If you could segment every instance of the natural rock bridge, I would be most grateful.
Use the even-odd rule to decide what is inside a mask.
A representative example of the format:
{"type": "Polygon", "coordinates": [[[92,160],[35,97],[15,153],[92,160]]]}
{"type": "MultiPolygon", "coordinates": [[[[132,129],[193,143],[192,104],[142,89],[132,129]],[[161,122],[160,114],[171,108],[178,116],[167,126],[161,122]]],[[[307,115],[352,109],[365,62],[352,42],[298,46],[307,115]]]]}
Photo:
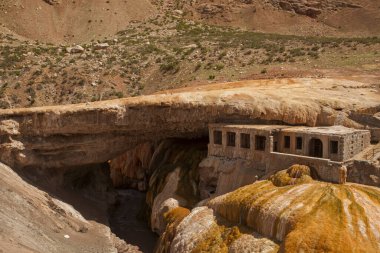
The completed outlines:
{"type": "Polygon", "coordinates": [[[165,92],[154,95],[83,104],[20,109],[0,110],[0,161],[14,167],[36,166],[45,168],[71,166],[104,162],[115,157],[139,143],[173,137],[184,138],[193,138],[207,135],[207,124],[213,122],[230,122],[235,121],[257,123],[275,123],[310,126],[339,124],[351,127],[364,127],[350,118],[350,114],[363,112],[373,114],[380,111],[380,95],[378,86],[345,80],[329,79],[280,79],[273,80],[247,81],[212,85],[165,92]]]}

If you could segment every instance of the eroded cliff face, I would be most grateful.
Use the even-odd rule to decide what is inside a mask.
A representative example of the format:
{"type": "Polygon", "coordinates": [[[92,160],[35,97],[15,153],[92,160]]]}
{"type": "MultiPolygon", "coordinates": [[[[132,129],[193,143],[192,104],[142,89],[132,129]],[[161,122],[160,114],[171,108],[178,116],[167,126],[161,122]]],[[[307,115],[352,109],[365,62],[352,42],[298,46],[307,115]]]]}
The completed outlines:
{"type": "Polygon", "coordinates": [[[200,140],[166,140],[161,142],[154,153],[151,163],[150,171],[152,171],[149,182],[149,186],[146,199],[149,209],[151,227],[157,234],[161,234],[165,229],[166,224],[164,220],[164,214],[169,211],[180,206],[190,208],[194,207],[200,200],[200,195],[198,186],[199,182],[198,164],[207,156],[207,149],[206,140],[200,140]]]}
{"type": "Polygon", "coordinates": [[[115,187],[129,188],[136,189],[140,191],[144,191],[147,190],[147,185],[148,175],[152,173],[149,171],[150,163],[152,159],[154,153],[155,145],[147,142],[142,144],[137,145],[136,147],[113,159],[108,163],[110,164],[111,178],[115,187]]]}
{"type": "Polygon", "coordinates": [[[360,123],[349,119],[352,112],[370,111],[379,112],[380,98],[377,86],[344,80],[330,79],[282,79],[273,80],[245,81],[192,88],[133,98],[84,104],[9,110],[0,110],[0,161],[17,168],[32,166],[55,167],[62,167],[105,162],[118,156],[140,143],[156,141],[171,137],[186,138],[193,138],[207,135],[207,123],[224,121],[233,122],[298,124],[311,126],[340,124],[351,127],[361,127],[360,123]]]}

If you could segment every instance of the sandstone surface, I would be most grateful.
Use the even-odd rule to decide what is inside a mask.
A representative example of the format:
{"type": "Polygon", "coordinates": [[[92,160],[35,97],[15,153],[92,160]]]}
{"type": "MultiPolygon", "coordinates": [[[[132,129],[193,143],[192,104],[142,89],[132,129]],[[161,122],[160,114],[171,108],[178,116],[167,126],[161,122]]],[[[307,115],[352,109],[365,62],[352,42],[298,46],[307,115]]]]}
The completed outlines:
{"type": "Polygon", "coordinates": [[[360,121],[354,121],[350,117],[353,112],[372,115],[379,112],[380,104],[379,86],[341,79],[279,79],[272,80],[246,81],[213,85],[170,91],[148,96],[83,104],[22,109],[9,109],[0,111],[0,161],[17,168],[31,166],[48,167],[60,167],[104,162],[114,158],[140,143],[160,140],[171,137],[190,138],[207,136],[208,123],[225,121],[232,122],[297,124],[310,126],[339,124],[351,127],[364,127],[360,121]]]}

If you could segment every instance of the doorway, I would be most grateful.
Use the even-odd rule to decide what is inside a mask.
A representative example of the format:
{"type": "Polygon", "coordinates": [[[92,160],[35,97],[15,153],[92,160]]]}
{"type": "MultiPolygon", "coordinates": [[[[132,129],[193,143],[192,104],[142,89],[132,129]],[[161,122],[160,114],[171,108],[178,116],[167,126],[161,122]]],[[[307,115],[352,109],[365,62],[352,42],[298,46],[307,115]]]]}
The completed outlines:
{"type": "Polygon", "coordinates": [[[316,138],[312,138],[310,141],[309,148],[309,155],[313,157],[317,157],[322,158],[323,156],[323,144],[321,140],[316,138]]]}

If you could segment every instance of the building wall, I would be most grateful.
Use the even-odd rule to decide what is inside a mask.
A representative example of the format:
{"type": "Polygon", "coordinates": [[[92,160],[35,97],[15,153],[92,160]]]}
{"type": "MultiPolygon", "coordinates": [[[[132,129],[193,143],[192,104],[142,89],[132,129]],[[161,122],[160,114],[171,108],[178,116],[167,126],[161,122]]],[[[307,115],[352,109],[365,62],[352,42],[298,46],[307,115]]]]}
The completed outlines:
{"type": "Polygon", "coordinates": [[[310,143],[312,139],[319,139],[322,143],[323,149],[323,153],[321,158],[339,162],[348,160],[365,149],[370,145],[371,136],[369,131],[362,131],[349,134],[341,135],[334,134],[330,135],[315,134],[300,132],[275,131],[267,130],[233,127],[224,128],[223,126],[214,126],[209,129],[210,142],[209,147],[209,155],[223,157],[234,158],[238,158],[257,161],[257,162],[266,163],[266,159],[269,157],[269,153],[273,151],[274,147],[274,142],[277,142],[277,150],[276,152],[301,156],[307,156],[311,159],[319,159],[310,156],[310,143]],[[265,136],[266,140],[265,151],[256,150],[255,135],[265,136]],[[250,134],[250,149],[241,148],[240,137],[240,133],[250,134]],[[227,146],[227,132],[232,132],[236,133],[236,141],[234,147],[227,146]],[[222,145],[214,144],[214,130],[222,131],[222,145]],[[338,141],[338,153],[335,154],[331,153],[331,141],[338,141]],[[302,137],[302,149],[296,149],[296,137],[302,137]],[[285,136],[290,136],[290,148],[285,148],[285,136]]]}
{"type": "Polygon", "coordinates": [[[286,132],[280,132],[278,136],[279,136],[278,142],[279,146],[278,152],[298,155],[305,156],[310,156],[310,141],[313,139],[318,139],[322,142],[323,148],[323,154],[321,158],[330,159],[334,161],[344,161],[344,154],[343,152],[345,143],[344,141],[344,137],[338,136],[317,135],[317,134],[286,132]],[[330,148],[330,141],[338,141],[338,154],[332,154],[330,148]],[[296,149],[296,137],[302,137],[302,149],[296,149]],[[285,148],[285,144],[284,142],[285,136],[290,136],[291,143],[290,148],[285,148]]]}
{"type": "Polygon", "coordinates": [[[210,142],[208,146],[208,154],[211,156],[246,159],[247,160],[252,160],[260,163],[264,163],[270,152],[272,148],[270,140],[271,138],[270,131],[262,130],[249,129],[231,128],[225,129],[221,127],[215,127],[209,129],[210,142]],[[255,147],[255,135],[265,136],[266,138],[265,151],[256,150],[255,147]],[[240,133],[250,134],[250,149],[240,147],[240,133]],[[236,132],[236,143],[235,147],[227,146],[227,132],[236,132]],[[214,130],[222,131],[222,145],[214,144],[214,130]]]}
{"type": "Polygon", "coordinates": [[[351,158],[362,151],[370,145],[371,137],[370,132],[366,132],[362,131],[364,132],[359,132],[349,135],[348,135],[344,138],[344,142],[343,147],[344,148],[343,153],[343,160],[347,160],[351,158]]]}
{"type": "Polygon", "coordinates": [[[311,157],[289,154],[274,152],[272,152],[268,160],[267,165],[267,174],[273,173],[277,171],[284,170],[295,164],[299,164],[308,166],[317,173],[318,177],[323,181],[337,183],[339,183],[340,175],[339,171],[343,164],[342,162],[334,162],[328,159],[319,158],[311,157]]]}

